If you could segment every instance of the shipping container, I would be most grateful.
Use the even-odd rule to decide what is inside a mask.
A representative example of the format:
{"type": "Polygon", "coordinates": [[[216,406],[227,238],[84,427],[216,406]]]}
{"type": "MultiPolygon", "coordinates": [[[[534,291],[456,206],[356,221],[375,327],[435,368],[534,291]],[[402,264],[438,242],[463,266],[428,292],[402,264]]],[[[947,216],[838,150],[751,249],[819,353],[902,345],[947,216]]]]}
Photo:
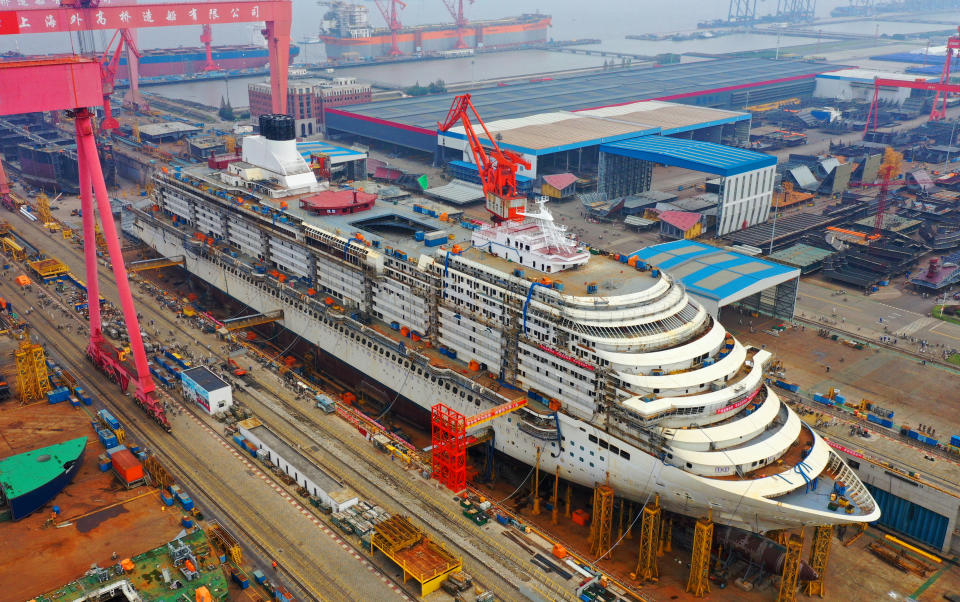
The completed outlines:
{"type": "Polygon", "coordinates": [[[144,479],[144,472],[143,467],[139,460],[127,449],[122,449],[111,455],[111,459],[115,472],[127,483],[132,483],[144,479]]]}
{"type": "Polygon", "coordinates": [[[102,409],[97,412],[102,421],[111,428],[115,430],[121,427],[120,423],[112,414],[108,409],[102,409]]]}
{"type": "Polygon", "coordinates": [[[954,436],[951,436],[951,445],[958,447],[960,447],[960,436],[956,435],[952,435],[954,436]]]}

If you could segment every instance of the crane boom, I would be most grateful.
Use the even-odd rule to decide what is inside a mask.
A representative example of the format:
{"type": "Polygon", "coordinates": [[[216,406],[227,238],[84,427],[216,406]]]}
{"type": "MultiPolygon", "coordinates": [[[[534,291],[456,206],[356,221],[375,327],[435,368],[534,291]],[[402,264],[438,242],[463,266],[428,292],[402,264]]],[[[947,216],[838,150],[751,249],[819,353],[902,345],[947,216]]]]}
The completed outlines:
{"type": "Polygon", "coordinates": [[[472,102],[470,94],[456,96],[444,121],[438,123],[439,132],[446,132],[458,122],[462,122],[475,164],[477,165],[486,198],[486,207],[495,222],[508,221],[523,221],[526,207],[526,198],[518,194],[516,178],[520,165],[531,170],[531,164],[520,154],[508,149],[502,149],[489,131],[472,102]],[[480,142],[470,118],[471,112],[492,147],[489,154],[480,142]]]}
{"type": "MultiPolygon", "coordinates": [[[[464,11],[464,0],[442,0],[449,13],[455,21],[457,29],[458,40],[454,48],[460,49],[468,47],[464,40],[464,34],[467,23],[464,11]]],[[[471,5],[474,0],[468,0],[471,5]]]]}

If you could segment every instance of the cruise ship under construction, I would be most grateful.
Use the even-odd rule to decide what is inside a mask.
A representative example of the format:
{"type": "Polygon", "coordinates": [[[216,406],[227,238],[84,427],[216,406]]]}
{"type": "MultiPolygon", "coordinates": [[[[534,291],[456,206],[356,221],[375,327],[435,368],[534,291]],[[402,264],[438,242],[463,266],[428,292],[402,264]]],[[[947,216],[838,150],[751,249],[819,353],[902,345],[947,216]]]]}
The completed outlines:
{"type": "Polygon", "coordinates": [[[185,268],[198,278],[258,312],[283,311],[283,326],[313,345],[315,369],[360,374],[391,392],[392,401],[426,414],[439,402],[468,417],[518,400],[520,408],[467,434],[492,439],[498,451],[540,470],[588,487],[607,480],[617,494],[644,504],[658,494],[664,509],[690,516],[712,515],[715,521],[756,532],[810,525],[876,521],[881,511],[869,492],[834,450],[764,383],[771,352],[740,343],[669,275],[651,265],[583,246],[552,220],[546,204],[520,206],[513,219],[486,226],[458,220],[408,201],[380,202],[370,192],[328,190],[296,151],[292,118],[263,115],[260,134],[243,139],[242,157],[156,173],[153,201],[134,208],[126,229],[163,256],[185,255],[185,268]]]}
{"type": "Polygon", "coordinates": [[[454,24],[437,24],[399,27],[395,32],[389,28],[374,28],[369,22],[369,10],[367,6],[342,2],[330,2],[330,9],[325,15],[321,27],[319,39],[324,43],[327,57],[332,60],[366,60],[398,54],[409,55],[436,53],[458,49],[505,48],[547,42],[547,30],[551,24],[551,16],[540,14],[527,14],[516,17],[477,21],[464,21],[460,27],[454,24]],[[396,52],[393,47],[395,37],[396,52]]]}

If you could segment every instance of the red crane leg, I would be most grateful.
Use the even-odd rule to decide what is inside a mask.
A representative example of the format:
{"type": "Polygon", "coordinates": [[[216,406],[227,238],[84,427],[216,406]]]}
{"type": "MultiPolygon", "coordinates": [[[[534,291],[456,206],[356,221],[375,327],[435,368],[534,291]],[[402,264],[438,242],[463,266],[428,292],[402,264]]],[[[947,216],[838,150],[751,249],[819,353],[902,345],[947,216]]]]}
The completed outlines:
{"type": "MultiPolygon", "coordinates": [[[[83,234],[88,303],[88,311],[90,331],[90,346],[93,347],[103,341],[99,299],[100,298],[97,274],[97,257],[95,223],[95,215],[93,209],[92,184],[86,154],[78,144],[78,161],[82,217],[82,226],[83,234]]],[[[78,131],[81,123],[76,120],[78,131]]],[[[81,134],[77,131],[78,140],[81,134]]],[[[92,351],[88,347],[88,355],[92,351]]]]}
{"type": "MultiPolygon", "coordinates": [[[[101,221],[118,290],[120,303],[126,326],[136,369],[137,384],[135,398],[151,417],[166,429],[170,428],[162,406],[152,395],[155,389],[145,354],[137,313],[135,308],[124,263],[120,244],[98,155],[92,127],[92,113],[86,109],[79,109],[75,114],[78,150],[83,153],[85,170],[93,186],[94,195],[101,217],[101,221]]],[[[90,296],[90,286],[97,278],[95,265],[93,273],[88,275],[88,308],[99,304],[99,296],[90,296]]],[[[93,213],[92,203],[82,207],[84,215],[93,213]]],[[[118,372],[126,372],[117,357],[116,367],[118,372]]],[[[105,341],[98,345],[103,349],[105,341]]],[[[91,346],[95,342],[91,336],[91,346]]]]}
{"type": "Polygon", "coordinates": [[[288,114],[287,98],[290,38],[290,20],[289,15],[285,21],[266,21],[263,33],[268,43],[271,81],[272,105],[273,112],[277,114],[288,114]]]}

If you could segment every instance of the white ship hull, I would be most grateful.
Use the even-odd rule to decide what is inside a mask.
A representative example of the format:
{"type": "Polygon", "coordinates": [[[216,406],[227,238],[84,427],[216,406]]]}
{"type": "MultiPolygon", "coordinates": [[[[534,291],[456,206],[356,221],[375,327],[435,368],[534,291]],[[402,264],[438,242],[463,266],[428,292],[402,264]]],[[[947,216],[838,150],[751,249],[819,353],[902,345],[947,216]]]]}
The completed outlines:
{"type": "MultiPolygon", "coordinates": [[[[623,440],[567,414],[559,413],[560,431],[566,440],[561,442],[537,438],[519,429],[517,417],[507,417],[493,422],[496,449],[531,466],[536,462],[537,448],[541,446],[540,469],[551,475],[558,469],[562,478],[590,487],[608,479],[618,495],[643,504],[659,493],[662,506],[669,511],[691,516],[703,516],[711,509],[715,521],[755,532],[809,525],[843,523],[864,519],[803,503],[766,498],[750,494],[748,481],[740,488],[734,487],[735,481],[713,479],[696,475],[671,465],[623,440]],[[623,454],[613,454],[590,441],[602,438],[617,446],[623,454]]],[[[441,402],[466,415],[477,413],[480,408],[448,390],[450,382],[431,377],[426,371],[421,375],[405,366],[396,346],[386,353],[375,351],[364,337],[350,338],[341,331],[352,321],[345,316],[329,313],[326,320],[316,318],[308,306],[272,293],[266,285],[239,270],[225,266],[191,252],[186,248],[182,234],[168,231],[148,217],[137,216],[134,231],[144,242],[163,256],[186,255],[185,268],[192,274],[260,313],[282,308],[286,328],[334,355],[351,367],[406,397],[427,411],[436,403],[441,402]]],[[[844,479],[856,479],[824,441],[814,434],[814,445],[808,458],[810,474],[819,475],[830,465],[842,464],[844,479]]],[[[481,393],[488,399],[500,396],[474,383],[473,393],[481,393]]],[[[444,369],[436,369],[434,375],[443,373],[444,369]]],[[[383,346],[383,339],[373,341],[383,346]]]]}

